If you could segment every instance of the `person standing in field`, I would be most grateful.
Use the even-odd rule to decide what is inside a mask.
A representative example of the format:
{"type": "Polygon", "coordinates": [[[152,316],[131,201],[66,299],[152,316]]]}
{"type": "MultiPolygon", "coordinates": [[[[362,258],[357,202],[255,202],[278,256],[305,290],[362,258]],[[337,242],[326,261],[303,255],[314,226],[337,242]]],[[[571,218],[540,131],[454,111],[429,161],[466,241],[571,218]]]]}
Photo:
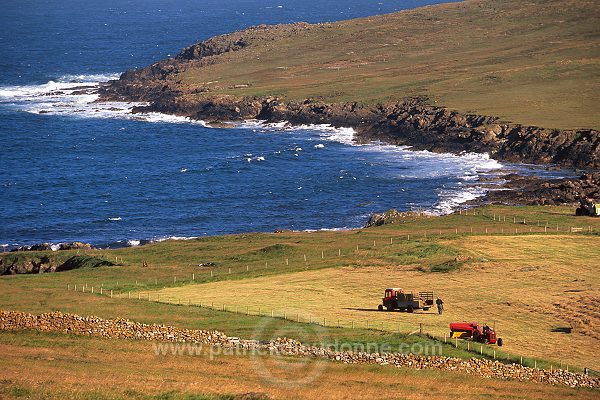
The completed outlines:
{"type": "Polygon", "coordinates": [[[436,301],[437,308],[438,310],[438,314],[441,315],[442,315],[443,309],[443,302],[441,298],[439,296],[436,301]]]}

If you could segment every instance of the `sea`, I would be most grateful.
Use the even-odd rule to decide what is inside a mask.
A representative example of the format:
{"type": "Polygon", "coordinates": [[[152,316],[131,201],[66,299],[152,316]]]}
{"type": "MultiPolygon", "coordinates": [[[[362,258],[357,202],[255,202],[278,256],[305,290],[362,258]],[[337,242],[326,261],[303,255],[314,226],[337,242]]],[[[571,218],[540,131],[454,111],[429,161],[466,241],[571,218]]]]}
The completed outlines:
{"type": "Polygon", "coordinates": [[[450,213],[488,191],[479,178],[494,178],[518,169],[542,175],[552,173],[517,165],[502,164],[483,154],[436,154],[377,143],[356,145],[352,129],[315,126],[266,125],[260,121],[248,121],[225,128],[211,128],[199,121],[159,114],[132,115],[129,111],[134,104],[98,104],[92,91],[99,83],[118,78],[121,73],[177,54],[182,48],[213,36],[260,24],[331,21],[387,13],[439,2],[419,0],[122,0],[86,1],[76,0],[3,0],[0,15],[0,245],[4,251],[23,245],[83,241],[101,247],[128,246],[174,238],[180,239],[245,232],[270,232],[276,230],[335,230],[362,227],[372,213],[394,208],[402,211],[419,209],[434,214],[450,213]]]}

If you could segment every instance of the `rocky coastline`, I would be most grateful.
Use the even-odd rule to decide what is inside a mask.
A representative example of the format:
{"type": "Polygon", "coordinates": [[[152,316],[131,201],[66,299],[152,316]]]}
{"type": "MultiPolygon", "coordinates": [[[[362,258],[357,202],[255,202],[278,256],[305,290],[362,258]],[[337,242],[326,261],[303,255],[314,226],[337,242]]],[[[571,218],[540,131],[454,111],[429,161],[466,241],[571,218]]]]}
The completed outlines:
{"type": "Polygon", "coordinates": [[[362,143],[379,141],[395,145],[409,146],[413,149],[459,154],[465,152],[487,153],[498,161],[533,164],[572,168],[589,172],[585,177],[554,182],[548,182],[541,179],[512,176],[505,188],[516,189],[507,194],[502,191],[490,191],[485,201],[515,204],[553,204],[576,201],[574,193],[592,195],[598,192],[600,176],[596,171],[600,170],[600,131],[593,129],[561,130],[507,123],[494,116],[465,114],[434,105],[425,97],[412,97],[385,104],[369,105],[357,103],[326,103],[317,99],[306,99],[302,101],[284,100],[273,96],[251,97],[212,94],[208,85],[185,85],[177,76],[187,71],[226,62],[233,52],[251,49],[255,42],[291,37],[305,31],[322,28],[323,24],[297,24],[252,27],[241,31],[214,37],[185,48],[175,57],[160,61],[141,69],[126,71],[119,79],[100,86],[99,101],[131,101],[148,103],[133,109],[134,113],[157,112],[205,121],[208,125],[221,126],[225,123],[253,119],[274,123],[285,121],[292,125],[329,124],[335,127],[354,128],[356,141],[362,143]]]}

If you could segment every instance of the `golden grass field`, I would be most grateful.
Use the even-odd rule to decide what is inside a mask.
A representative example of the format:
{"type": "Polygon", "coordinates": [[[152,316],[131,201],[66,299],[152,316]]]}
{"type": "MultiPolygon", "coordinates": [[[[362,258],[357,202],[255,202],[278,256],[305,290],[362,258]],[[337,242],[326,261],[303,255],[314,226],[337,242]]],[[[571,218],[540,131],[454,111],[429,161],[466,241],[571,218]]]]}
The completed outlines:
{"type": "MultiPolygon", "coordinates": [[[[0,309],[38,313],[58,311],[199,329],[218,329],[231,336],[268,340],[283,334],[312,342],[310,321],[326,324],[325,334],[330,342],[387,344],[422,343],[431,341],[429,337],[397,335],[416,330],[422,322],[425,332],[441,336],[448,331],[448,323],[456,319],[495,323],[513,360],[523,355],[528,366],[537,358],[538,366],[569,364],[571,368],[598,367],[599,336],[598,279],[600,218],[575,217],[573,207],[521,207],[491,206],[440,217],[412,216],[381,227],[338,232],[293,232],[233,235],[186,241],[168,241],[145,246],[112,250],[91,250],[83,253],[108,260],[119,258],[117,266],[79,269],[57,273],[5,276],[0,278],[0,309]],[[391,285],[410,290],[433,290],[444,298],[447,308],[442,318],[433,311],[412,314],[375,311],[385,288],[391,285]],[[213,304],[216,310],[186,306],[187,302],[213,304]],[[285,311],[289,320],[264,318],[273,309],[277,318],[285,311]],[[568,233],[573,225],[592,232],[568,233]],[[263,317],[246,315],[246,306],[255,315],[260,307],[263,317]],[[214,262],[212,267],[198,267],[199,262],[214,262]],[[270,325],[255,335],[268,319],[270,325]],[[85,294],[81,292],[81,284],[89,285],[85,294]],[[218,311],[224,303],[228,312],[218,311]],[[572,326],[572,333],[560,332],[572,326]],[[153,301],[143,300],[148,293],[153,301]],[[97,294],[101,285],[105,294],[97,294]]],[[[291,388],[272,385],[257,376],[249,357],[225,357],[211,360],[201,357],[155,357],[150,343],[31,332],[0,332],[0,398],[120,398],[161,399],[220,398],[217,394],[236,394],[257,391],[279,398],[331,397],[336,398],[373,397],[428,398],[505,398],[517,393],[519,398],[596,398],[598,392],[486,379],[440,371],[419,371],[372,366],[327,364],[323,377],[312,385],[291,388]]],[[[284,365],[283,375],[297,373],[297,360],[268,360],[264,363],[284,365]]],[[[442,354],[469,358],[478,354],[465,352],[463,343],[458,350],[446,345],[442,354]]],[[[70,257],[77,251],[69,251],[55,256],[70,257]]]]}
{"type": "Polygon", "coordinates": [[[273,95],[288,99],[316,98],[331,102],[349,101],[370,104],[403,99],[410,96],[427,96],[436,104],[460,111],[501,117],[504,121],[550,128],[600,128],[600,119],[597,106],[600,102],[600,54],[598,20],[600,16],[600,3],[589,0],[538,0],[534,1],[506,0],[469,0],[462,2],[437,5],[387,15],[326,24],[294,36],[254,42],[252,46],[221,57],[221,62],[199,68],[189,68],[172,79],[194,87],[208,87],[210,95],[259,96],[273,95]]]}
{"type": "Polygon", "coordinates": [[[294,359],[258,359],[245,356],[220,355],[211,360],[208,355],[156,356],[150,343],[127,340],[111,340],[32,332],[27,333],[0,333],[0,398],[61,399],[67,398],[88,399],[126,398],[143,399],[232,399],[231,395],[253,392],[266,394],[277,399],[307,399],[330,398],[345,399],[368,398],[435,399],[479,399],[483,397],[491,399],[515,398],[528,399],[597,399],[597,391],[510,381],[502,381],[449,372],[409,369],[375,365],[349,365],[327,362],[321,375],[308,385],[287,385],[277,381],[268,382],[262,379],[259,370],[265,369],[278,379],[296,379],[297,373],[304,368],[312,369],[313,365],[300,364],[294,359]]]}
{"type": "Polygon", "coordinates": [[[600,326],[600,306],[598,264],[600,253],[597,237],[551,236],[528,236],[478,236],[449,241],[445,244],[461,249],[461,254],[470,256],[473,260],[459,270],[445,274],[435,274],[417,271],[415,266],[395,264],[328,269],[298,272],[236,281],[224,281],[163,289],[157,292],[163,301],[187,301],[220,307],[245,313],[249,306],[255,313],[260,306],[264,314],[274,310],[280,317],[285,311],[290,319],[310,320],[331,325],[366,327],[368,320],[371,328],[408,332],[418,329],[422,322],[426,332],[443,337],[452,321],[475,321],[493,323],[505,341],[504,351],[599,369],[600,334],[595,330],[600,326]],[[375,312],[386,287],[400,287],[406,290],[432,290],[445,300],[446,310],[441,317],[434,311],[410,313],[375,312]],[[565,327],[573,327],[574,335],[554,331],[565,327]]]}

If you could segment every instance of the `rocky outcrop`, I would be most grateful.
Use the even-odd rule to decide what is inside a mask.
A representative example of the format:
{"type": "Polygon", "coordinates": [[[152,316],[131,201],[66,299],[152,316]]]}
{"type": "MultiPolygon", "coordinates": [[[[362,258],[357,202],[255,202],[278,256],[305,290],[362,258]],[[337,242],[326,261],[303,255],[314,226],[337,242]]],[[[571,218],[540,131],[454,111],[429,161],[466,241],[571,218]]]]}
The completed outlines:
{"type": "Polygon", "coordinates": [[[576,203],[582,195],[592,198],[600,198],[600,172],[584,173],[577,179],[566,179],[546,180],[536,177],[526,177],[513,174],[505,177],[508,181],[504,187],[512,190],[493,190],[488,192],[485,198],[486,202],[507,204],[510,205],[555,205],[576,203]]]}
{"type": "MultiPolygon", "coordinates": [[[[285,338],[277,338],[267,343],[229,337],[221,332],[213,330],[194,330],[162,325],[149,325],[122,319],[107,320],[96,317],[84,317],[58,312],[36,315],[11,311],[0,311],[0,330],[13,330],[34,329],[46,332],[58,332],[97,337],[200,344],[229,348],[253,349],[265,354],[308,357],[352,364],[376,364],[407,368],[444,370],[453,371],[490,378],[537,382],[556,385],[564,385],[575,387],[600,388],[600,379],[559,369],[547,370],[526,367],[516,364],[505,364],[501,362],[482,358],[463,359],[441,356],[426,356],[398,353],[373,353],[332,350],[324,347],[304,345],[296,340],[285,338]]],[[[198,348],[187,347],[189,353],[198,354],[198,348]]]]}
{"type": "Polygon", "coordinates": [[[11,252],[34,251],[51,251],[74,250],[89,250],[94,249],[92,245],[88,243],[78,242],[68,242],[64,243],[59,243],[55,245],[50,243],[44,243],[36,244],[29,246],[22,246],[12,249],[11,252]]]}
{"type": "Polygon", "coordinates": [[[87,256],[73,256],[66,259],[62,259],[49,255],[18,255],[10,254],[0,258],[0,275],[29,274],[35,274],[51,272],[61,272],[86,267],[94,268],[104,266],[112,266],[116,264],[100,258],[87,256]]]}
{"type": "Polygon", "coordinates": [[[422,213],[408,212],[400,212],[395,209],[391,209],[383,213],[375,213],[371,215],[370,219],[366,222],[365,228],[384,225],[389,224],[393,224],[404,219],[410,218],[423,215],[422,213]]]}

